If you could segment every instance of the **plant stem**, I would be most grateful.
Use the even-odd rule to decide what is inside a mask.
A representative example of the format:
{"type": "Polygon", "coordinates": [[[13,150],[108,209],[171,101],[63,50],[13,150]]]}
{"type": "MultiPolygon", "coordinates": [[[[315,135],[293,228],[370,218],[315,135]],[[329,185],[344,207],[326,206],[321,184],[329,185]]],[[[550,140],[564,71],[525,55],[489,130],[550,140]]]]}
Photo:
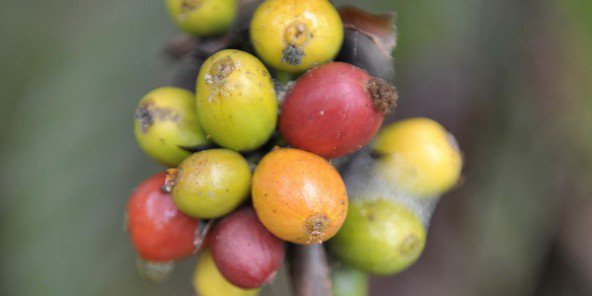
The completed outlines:
{"type": "Polygon", "coordinates": [[[306,245],[289,244],[288,258],[290,278],[294,296],[328,296],[332,295],[330,276],[325,251],[322,244],[306,245]]]}

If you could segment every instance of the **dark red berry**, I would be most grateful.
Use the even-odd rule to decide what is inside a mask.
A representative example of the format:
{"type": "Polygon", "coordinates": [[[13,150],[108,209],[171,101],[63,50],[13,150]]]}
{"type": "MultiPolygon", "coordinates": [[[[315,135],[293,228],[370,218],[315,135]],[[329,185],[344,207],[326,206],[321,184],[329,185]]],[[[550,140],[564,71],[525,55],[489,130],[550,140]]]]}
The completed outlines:
{"type": "Polygon", "coordinates": [[[154,262],[166,262],[180,259],[191,255],[195,249],[194,243],[195,235],[199,220],[191,218],[180,212],[174,204],[170,194],[160,191],[165,182],[166,173],[162,172],[147,179],[137,187],[129,199],[127,207],[127,227],[133,244],[142,259],[154,262]]]}
{"type": "Polygon", "coordinates": [[[280,121],[280,131],[290,145],[309,151],[327,158],[332,158],[346,155],[359,149],[370,141],[382,124],[385,114],[395,108],[397,96],[395,89],[382,79],[372,77],[367,72],[350,64],[339,62],[332,62],[316,67],[308,72],[298,80],[284,101],[280,121]]]}
{"type": "Polygon", "coordinates": [[[273,279],[285,256],[284,242],[274,236],[262,225],[253,209],[249,207],[241,209],[225,217],[214,226],[209,237],[209,244],[216,266],[228,281],[237,286],[246,289],[250,289],[259,287],[273,279]]]}

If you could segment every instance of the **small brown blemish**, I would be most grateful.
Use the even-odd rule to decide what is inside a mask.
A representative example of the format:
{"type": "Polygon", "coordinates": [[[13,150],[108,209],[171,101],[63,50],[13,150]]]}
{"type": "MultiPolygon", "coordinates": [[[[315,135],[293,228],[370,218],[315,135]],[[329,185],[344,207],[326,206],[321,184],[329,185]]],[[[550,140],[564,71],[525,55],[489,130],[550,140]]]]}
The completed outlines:
{"type": "Polygon", "coordinates": [[[413,234],[409,234],[403,241],[401,244],[400,249],[401,254],[405,256],[409,256],[415,253],[420,246],[420,240],[417,236],[413,234]]]}
{"type": "Polygon", "coordinates": [[[310,242],[317,243],[321,243],[325,235],[326,230],[330,227],[330,221],[328,217],[324,214],[319,213],[309,216],[306,220],[304,226],[305,232],[310,242]]]}
{"type": "Polygon", "coordinates": [[[210,77],[213,83],[221,82],[225,80],[235,69],[235,61],[229,56],[224,57],[218,60],[213,63],[209,70],[210,77]]]}
{"type": "Polygon", "coordinates": [[[181,10],[183,13],[187,13],[198,9],[199,8],[203,5],[203,0],[183,0],[181,4],[181,10]]]}
{"type": "Polygon", "coordinates": [[[164,108],[157,106],[154,102],[150,102],[141,105],[134,113],[134,119],[138,121],[141,133],[146,133],[156,120],[177,122],[181,121],[182,117],[173,110],[169,108],[164,108]]]}
{"type": "Polygon", "coordinates": [[[226,56],[215,61],[210,67],[207,73],[204,77],[206,84],[211,85],[211,94],[209,98],[210,102],[215,96],[229,96],[232,88],[228,85],[228,77],[235,71],[236,65],[234,61],[230,56],[226,56]]]}
{"type": "Polygon", "coordinates": [[[373,102],[373,107],[378,110],[384,113],[388,113],[394,111],[397,105],[398,98],[398,94],[396,88],[381,78],[374,77],[369,80],[367,87],[367,92],[371,95],[373,102]]]}

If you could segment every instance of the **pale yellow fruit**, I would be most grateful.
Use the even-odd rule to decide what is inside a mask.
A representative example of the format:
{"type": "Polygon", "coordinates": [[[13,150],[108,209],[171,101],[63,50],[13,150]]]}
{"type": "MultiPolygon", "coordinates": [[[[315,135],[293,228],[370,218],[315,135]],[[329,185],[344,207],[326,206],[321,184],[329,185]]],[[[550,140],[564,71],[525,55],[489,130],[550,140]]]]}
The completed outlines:
{"type": "Polygon", "coordinates": [[[437,197],[449,190],[458,183],[460,177],[462,165],[462,156],[454,137],[435,121],[425,118],[413,118],[393,123],[380,131],[371,149],[379,158],[377,166],[378,173],[397,189],[402,191],[409,195],[417,197],[437,197]]]}

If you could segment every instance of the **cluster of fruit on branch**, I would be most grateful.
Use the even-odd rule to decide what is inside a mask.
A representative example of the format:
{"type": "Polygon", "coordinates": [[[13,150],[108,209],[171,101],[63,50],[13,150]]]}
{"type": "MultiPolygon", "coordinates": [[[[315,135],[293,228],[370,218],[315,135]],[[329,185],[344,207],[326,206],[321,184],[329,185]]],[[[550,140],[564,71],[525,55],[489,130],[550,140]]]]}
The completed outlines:
{"type": "MultiPolygon", "coordinates": [[[[164,278],[172,269],[174,262],[197,253],[199,257],[193,280],[198,295],[255,295],[263,285],[270,283],[284,260],[287,243],[293,246],[327,243],[333,275],[334,295],[364,295],[366,274],[388,275],[397,273],[414,263],[424,248],[429,218],[439,196],[458,183],[462,165],[462,157],[453,136],[435,121],[425,118],[413,118],[399,121],[381,129],[385,116],[393,112],[397,102],[397,93],[393,85],[394,69],[391,53],[397,43],[393,15],[374,15],[352,7],[337,9],[328,0],[243,0],[166,0],[167,7],[176,25],[190,35],[171,47],[170,52],[190,62],[171,84],[151,91],[141,99],[134,113],[135,136],[142,150],[168,169],[147,179],[135,189],[128,203],[126,225],[137,254],[140,273],[154,281],[164,278]]],[[[304,259],[290,256],[292,266],[304,259]]]]}

